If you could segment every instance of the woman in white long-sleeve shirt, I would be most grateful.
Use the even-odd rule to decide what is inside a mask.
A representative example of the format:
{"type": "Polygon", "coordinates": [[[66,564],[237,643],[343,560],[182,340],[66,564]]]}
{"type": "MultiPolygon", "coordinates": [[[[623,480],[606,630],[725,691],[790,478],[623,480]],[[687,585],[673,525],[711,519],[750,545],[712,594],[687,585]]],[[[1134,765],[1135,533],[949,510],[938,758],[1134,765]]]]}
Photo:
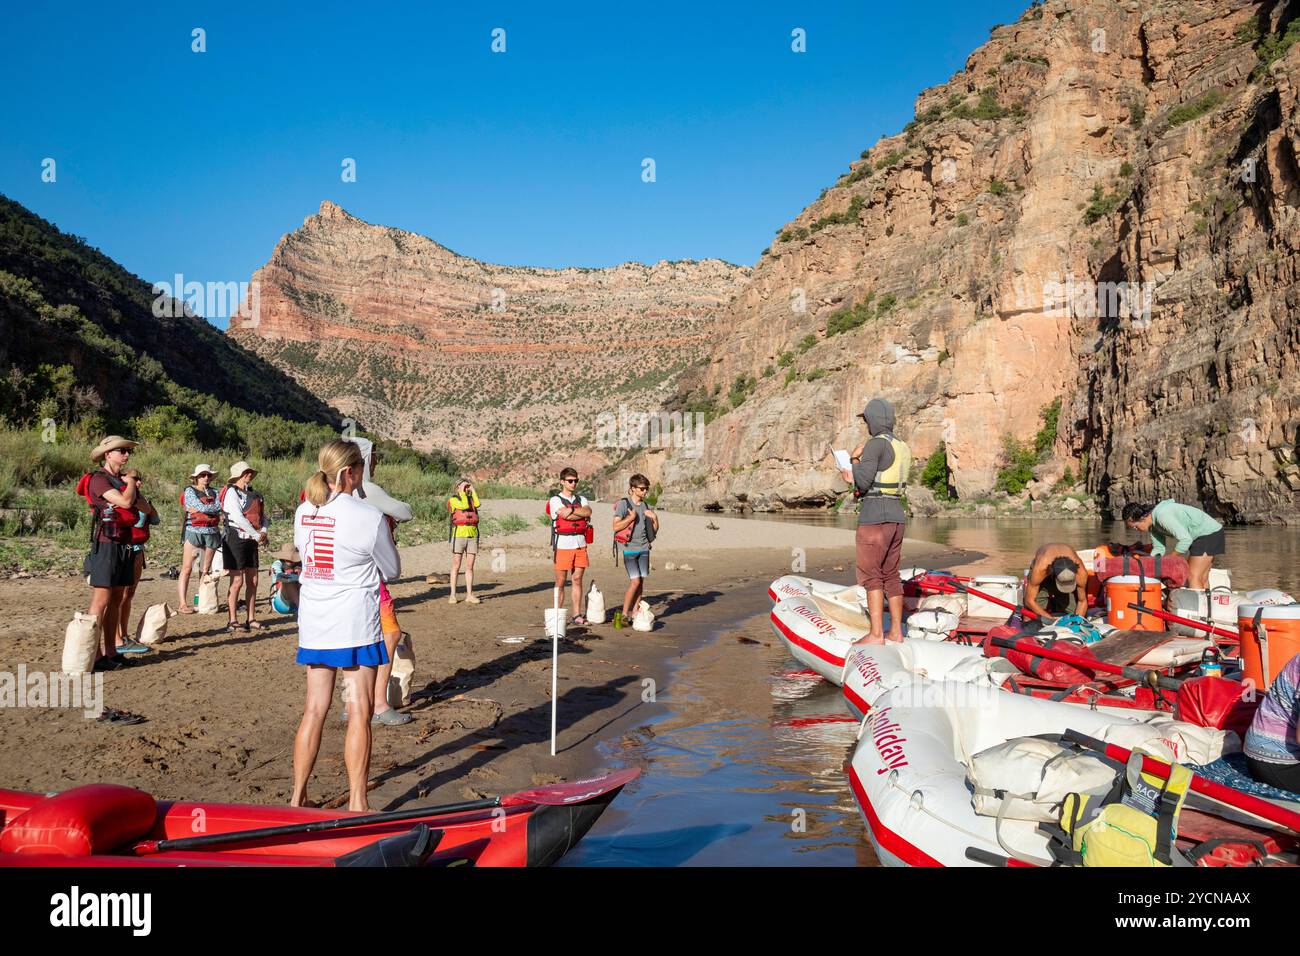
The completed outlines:
{"type": "Polygon", "coordinates": [[[255,614],[259,545],[267,543],[268,522],[262,496],[251,487],[251,482],[258,472],[242,459],[231,466],[229,479],[220,496],[225,522],[225,533],[223,537],[223,566],[230,576],[228,599],[228,631],[242,629],[237,620],[237,607],[242,589],[246,606],[246,621],[242,630],[263,629],[255,614]]]}
{"type": "Polygon", "coordinates": [[[334,440],[323,446],[318,457],[319,470],[306,482],[305,499],[294,515],[294,543],[302,558],[297,662],[308,667],[306,704],[294,746],[294,778],[291,806],[301,806],[319,748],[322,729],[332,701],[337,670],[343,670],[348,686],[349,718],[345,742],[345,759],[350,785],[349,810],[368,810],[367,785],[371,743],[371,715],[377,667],[389,661],[380,624],[380,581],[400,575],[400,561],[385,514],[351,494],[363,482],[364,462],[359,447],[350,441],[334,440]]]}

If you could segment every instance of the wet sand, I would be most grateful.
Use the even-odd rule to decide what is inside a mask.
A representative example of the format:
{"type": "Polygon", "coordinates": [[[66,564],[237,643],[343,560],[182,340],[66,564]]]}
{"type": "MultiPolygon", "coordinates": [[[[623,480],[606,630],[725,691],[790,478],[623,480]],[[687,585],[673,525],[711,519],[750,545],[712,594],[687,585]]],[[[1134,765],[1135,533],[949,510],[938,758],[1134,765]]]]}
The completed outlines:
{"type": "MultiPolygon", "coordinates": [[[[611,745],[665,711],[657,699],[671,680],[672,662],[770,607],[757,585],[790,570],[792,555],[805,561],[807,574],[850,582],[853,532],[701,515],[664,515],[646,595],[658,618],[652,634],[604,625],[571,630],[559,653],[558,754],[549,755],[551,642],[542,635],[542,612],[553,600],[548,530],[533,521],[541,502],[488,502],[492,513],[517,512],[531,522],[528,530],[484,541],[475,578],[481,605],[447,604],[447,585],[425,583],[430,571],[446,576],[450,558],[445,544],[403,549],[403,576],[391,586],[403,629],[412,635],[417,661],[408,726],[374,728],[370,804],[377,809],[490,795],[600,770],[611,745]],[[692,571],[665,570],[668,562],[691,564],[692,571]]],[[[50,791],[90,782],[115,782],[139,787],[164,798],[286,803],[289,795],[292,745],[304,698],[304,670],[294,664],[295,622],[270,610],[263,583],[258,608],[266,631],[226,633],[225,614],[177,616],[170,621],[169,638],[135,667],[104,675],[104,703],[149,717],[138,727],[108,727],[69,709],[0,708],[0,787],[50,791]]],[[[55,671],[59,667],[65,625],[90,599],[81,577],[0,581],[0,597],[9,611],[0,627],[0,670],[55,671]]],[[[327,806],[345,805],[347,784],[342,755],[344,729],[336,694],[309,795],[327,806]]],[[[605,541],[592,547],[588,580],[596,580],[611,611],[620,603],[627,579],[609,551],[608,504],[597,506],[595,523],[605,541]]],[[[148,568],[135,598],[134,621],[150,603],[176,602],[175,582],[148,568]]],[[[943,567],[957,557],[931,544],[909,541],[904,559],[943,567]]],[[[714,694],[729,693],[720,677],[714,694]]]]}

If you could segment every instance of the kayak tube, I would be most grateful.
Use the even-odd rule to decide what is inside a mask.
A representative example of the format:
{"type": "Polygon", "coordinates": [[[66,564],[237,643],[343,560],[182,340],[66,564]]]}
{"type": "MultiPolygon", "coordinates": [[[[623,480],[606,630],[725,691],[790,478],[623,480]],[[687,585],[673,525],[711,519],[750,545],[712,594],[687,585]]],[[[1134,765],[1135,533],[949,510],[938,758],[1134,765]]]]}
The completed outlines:
{"type": "Polygon", "coordinates": [[[422,865],[547,866],[557,861],[583,837],[624,786],[640,774],[635,768],[600,777],[539,787],[500,797],[437,808],[402,810],[400,816],[290,807],[187,801],[158,801],[134,788],[98,784],[79,787],[53,796],[0,788],[0,866],[313,866],[374,865],[361,852],[399,836],[426,847],[422,865]],[[410,835],[423,825],[435,835],[431,841],[417,841],[410,835]],[[381,819],[349,827],[345,821],[360,817],[381,819]],[[71,840],[62,835],[72,828],[84,836],[71,840]],[[269,828],[298,830],[265,834],[269,828]],[[322,828],[301,833],[306,824],[322,828]]]}

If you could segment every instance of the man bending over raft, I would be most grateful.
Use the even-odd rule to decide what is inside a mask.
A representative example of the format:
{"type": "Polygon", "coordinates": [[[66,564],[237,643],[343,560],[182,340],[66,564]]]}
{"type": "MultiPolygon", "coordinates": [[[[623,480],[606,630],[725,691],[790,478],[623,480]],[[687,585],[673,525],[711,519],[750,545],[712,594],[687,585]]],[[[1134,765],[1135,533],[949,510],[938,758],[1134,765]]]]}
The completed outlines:
{"type": "Polygon", "coordinates": [[[1052,618],[1072,614],[1085,614],[1087,607],[1086,591],[1088,576],[1075,550],[1067,544],[1051,543],[1041,546],[1036,552],[1027,578],[1024,604],[1026,608],[1044,618],[1052,618]]]}
{"type": "Polygon", "coordinates": [[[856,536],[856,578],[867,593],[870,630],[864,639],[869,643],[884,643],[883,616],[886,597],[890,611],[889,641],[902,642],[903,591],[899,568],[905,518],[902,500],[911,465],[911,453],[907,445],[892,434],[895,423],[895,411],[888,401],[876,397],[867,404],[861,416],[867,424],[871,438],[854,449],[849,456],[853,467],[842,471],[845,480],[853,483],[860,497],[859,521],[856,536]]]}

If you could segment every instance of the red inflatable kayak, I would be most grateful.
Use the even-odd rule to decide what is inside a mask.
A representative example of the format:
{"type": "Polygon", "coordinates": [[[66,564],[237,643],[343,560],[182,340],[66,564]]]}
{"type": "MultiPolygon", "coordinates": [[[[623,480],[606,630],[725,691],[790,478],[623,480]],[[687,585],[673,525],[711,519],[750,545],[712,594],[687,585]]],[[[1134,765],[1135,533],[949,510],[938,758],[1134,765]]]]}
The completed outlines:
{"type": "Polygon", "coordinates": [[[141,790],[110,784],[82,785],[52,796],[0,788],[0,866],[404,866],[466,864],[480,866],[545,866],[554,863],[578,842],[622,788],[640,774],[635,768],[596,778],[544,786],[496,798],[377,814],[261,805],[158,801],[141,790]]]}

